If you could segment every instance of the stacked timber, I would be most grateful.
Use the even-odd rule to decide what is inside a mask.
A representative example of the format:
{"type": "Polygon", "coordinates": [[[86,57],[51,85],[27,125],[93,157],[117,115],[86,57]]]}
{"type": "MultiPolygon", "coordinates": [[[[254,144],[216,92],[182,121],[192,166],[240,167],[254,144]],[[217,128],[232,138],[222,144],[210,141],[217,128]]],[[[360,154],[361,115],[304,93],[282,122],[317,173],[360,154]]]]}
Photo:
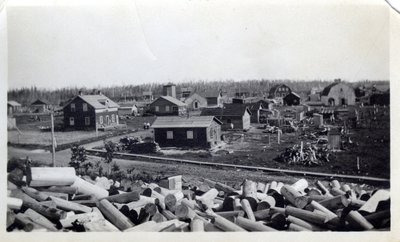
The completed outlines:
{"type": "Polygon", "coordinates": [[[107,189],[99,181],[107,178],[90,179],[84,176],[80,177],[76,176],[74,168],[66,167],[32,167],[24,173],[10,171],[8,183],[7,212],[7,231],[79,231],[170,232],[174,231],[193,232],[206,232],[225,231],[229,232],[258,231],[343,231],[388,230],[390,226],[390,191],[385,189],[371,190],[359,185],[342,183],[336,180],[311,183],[302,178],[291,185],[276,181],[257,182],[245,179],[239,190],[218,181],[203,179],[201,186],[192,186],[183,181],[182,176],[174,176],[157,183],[140,183],[135,187],[126,188],[122,186],[116,187],[117,181],[108,181],[112,185],[107,189]]]}

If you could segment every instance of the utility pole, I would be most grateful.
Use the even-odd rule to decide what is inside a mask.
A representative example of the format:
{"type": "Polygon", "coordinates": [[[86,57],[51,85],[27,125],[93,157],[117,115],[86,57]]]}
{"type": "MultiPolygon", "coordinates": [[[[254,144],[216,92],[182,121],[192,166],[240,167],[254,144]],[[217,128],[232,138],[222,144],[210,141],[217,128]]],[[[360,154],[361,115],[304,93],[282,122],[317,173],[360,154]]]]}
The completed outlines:
{"type": "Polygon", "coordinates": [[[54,132],[54,115],[52,111],[50,115],[51,119],[51,128],[52,144],[52,159],[53,167],[55,167],[56,166],[55,161],[55,154],[56,142],[54,132]]]}

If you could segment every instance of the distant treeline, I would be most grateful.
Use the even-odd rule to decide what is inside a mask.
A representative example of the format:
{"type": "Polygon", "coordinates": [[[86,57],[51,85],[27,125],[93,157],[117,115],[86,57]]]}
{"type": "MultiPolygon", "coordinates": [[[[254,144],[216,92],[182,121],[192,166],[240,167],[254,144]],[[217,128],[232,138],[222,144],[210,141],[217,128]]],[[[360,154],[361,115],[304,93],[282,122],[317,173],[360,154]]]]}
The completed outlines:
{"type": "MultiPolygon", "coordinates": [[[[74,87],[70,87],[51,90],[34,87],[13,89],[8,91],[8,100],[14,100],[24,105],[28,105],[34,101],[40,99],[54,105],[61,105],[82,91],[87,94],[95,93],[101,91],[105,95],[116,101],[121,101],[126,98],[130,100],[140,100],[144,91],[152,91],[154,96],[160,96],[162,92],[162,86],[169,83],[164,83],[154,84],[127,85],[104,87],[93,89],[74,87]]],[[[267,95],[271,87],[279,83],[283,83],[289,86],[292,90],[301,94],[309,93],[312,87],[323,88],[333,82],[333,80],[328,81],[326,80],[299,81],[287,80],[252,80],[240,81],[227,80],[223,81],[193,81],[181,83],[175,83],[177,88],[177,94],[181,87],[191,87],[194,92],[201,93],[215,92],[217,90],[221,90],[228,95],[232,96],[238,91],[243,92],[247,92],[252,96],[260,96],[267,95]]],[[[365,80],[351,83],[355,87],[363,85],[389,85],[389,81],[372,81],[365,80]]]]}

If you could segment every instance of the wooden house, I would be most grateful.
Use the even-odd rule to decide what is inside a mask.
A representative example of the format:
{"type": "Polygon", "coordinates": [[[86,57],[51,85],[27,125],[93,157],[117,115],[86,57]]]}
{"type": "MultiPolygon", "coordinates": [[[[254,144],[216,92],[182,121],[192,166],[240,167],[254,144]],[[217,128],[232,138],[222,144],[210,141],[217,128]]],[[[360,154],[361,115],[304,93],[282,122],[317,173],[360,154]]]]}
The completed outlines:
{"type": "Polygon", "coordinates": [[[161,96],[152,102],[149,106],[149,112],[153,113],[154,115],[161,116],[162,116],[185,115],[187,111],[186,104],[179,100],[171,96],[161,96]]]}
{"type": "Polygon", "coordinates": [[[257,102],[255,103],[247,103],[246,102],[245,107],[246,105],[251,113],[250,122],[253,123],[260,123],[260,119],[262,111],[264,110],[264,106],[263,106],[262,102],[257,102]]]}
{"type": "Polygon", "coordinates": [[[7,114],[10,115],[12,114],[21,112],[21,104],[17,103],[19,102],[13,101],[8,101],[7,104],[7,114]]]}
{"type": "Polygon", "coordinates": [[[50,107],[50,105],[46,102],[42,100],[38,99],[37,100],[30,104],[30,109],[35,113],[44,113],[49,111],[50,107]]]}
{"type": "Polygon", "coordinates": [[[300,97],[297,93],[293,92],[292,92],[288,94],[283,98],[283,101],[284,105],[291,106],[299,105],[300,103],[301,98],[300,97]]]}
{"type": "Polygon", "coordinates": [[[336,106],[351,105],[355,105],[355,103],[356,97],[354,88],[347,84],[340,81],[340,79],[338,79],[333,83],[324,88],[321,94],[321,99],[322,103],[326,106],[336,106]]]}
{"type": "Polygon", "coordinates": [[[222,130],[227,130],[231,129],[242,130],[248,130],[250,127],[251,112],[247,106],[243,104],[224,104],[224,107],[208,108],[203,109],[200,115],[203,116],[214,116],[218,118],[218,119],[222,121],[222,130]]]}
{"type": "Polygon", "coordinates": [[[100,93],[96,95],[84,95],[82,94],[78,95],[67,103],[63,108],[64,120],[64,125],[65,129],[86,130],[96,129],[96,124],[98,128],[106,128],[119,125],[118,115],[118,111],[119,105],[100,93]]]}
{"type": "Polygon", "coordinates": [[[223,100],[222,93],[219,89],[219,91],[210,92],[206,94],[207,106],[210,107],[222,107],[223,105],[223,100]]]}
{"type": "Polygon", "coordinates": [[[138,106],[137,108],[136,104],[130,103],[121,103],[123,104],[119,104],[118,113],[119,116],[127,116],[125,115],[132,116],[137,116],[138,114],[138,106]]]}
{"type": "Polygon", "coordinates": [[[152,91],[143,91],[142,95],[142,99],[145,101],[153,101],[154,99],[154,97],[152,91]]]}
{"type": "Polygon", "coordinates": [[[189,98],[192,94],[193,91],[191,87],[181,87],[180,91],[180,95],[182,99],[183,97],[184,99],[189,98]]]}
{"type": "Polygon", "coordinates": [[[183,102],[187,105],[187,109],[190,110],[198,110],[202,108],[207,107],[207,100],[203,97],[196,93],[193,93],[193,94],[183,100],[183,102]]]}
{"type": "Polygon", "coordinates": [[[200,147],[207,148],[217,145],[221,140],[221,126],[222,122],[213,116],[196,116],[186,117],[170,116],[168,117],[158,117],[151,126],[154,130],[154,140],[162,147],[200,147]]]}

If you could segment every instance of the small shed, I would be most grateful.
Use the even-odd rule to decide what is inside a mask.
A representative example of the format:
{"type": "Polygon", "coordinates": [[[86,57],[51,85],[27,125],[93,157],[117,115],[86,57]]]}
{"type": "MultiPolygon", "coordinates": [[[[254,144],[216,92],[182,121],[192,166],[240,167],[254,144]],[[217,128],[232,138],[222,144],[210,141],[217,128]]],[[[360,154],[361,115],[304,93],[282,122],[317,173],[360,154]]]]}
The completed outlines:
{"type": "Polygon", "coordinates": [[[290,92],[290,93],[286,95],[283,99],[284,105],[291,106],[295,105],[299,105],[300,103],[300,99],[301,99],[299,95],[298,94],[294,92],[290,92]]]}
{"type": "Polygon", "coordinates": [[[124,104],[120,104],[120,106],[118,108],[118,115],[121,116],[127,116],[125,115],[132,116],[137,116],[138,114],[138,107],[134,104],[130,103],[126,103],[124,104]]]}
{"type": "Polygon", "coordinates": [[[221,126],[222,122],[214,116],[193,116],[189,117],[169,116],[162,117],[158,117],[151,126],[154,130],[154,140],[162,147],[198,147],[207,148],[217,145],[221,140],[221,126]]]}
{"type": "Polygon", "coordinates": [[[318,113],[314,113],[313,116],[313,121],[315,126],[319,127],[323,125],[323,115],[322,115],[318,113]]]}
{"type": "Polygon", "coordinates": [[[33,112],[38,113],[42,113],[47,112],[49,111],[49,107],[50,105],[46,102],[42,100],[38,99],[37,100],[32,103],[31,102],[30,108],[31,108],[33,112]]]}
{"type": "Polygon", "coordinates": [[[260,123],[261,112],[264,108],[264,107],[261,102],[257,102],[255,103],[246,103],[245,105],[247,106],[251,113],[251,120],[250,118],[251,123],[260,123]]]}
{"type": "Polygon", "coordinates": [[[153,101],[154,97],[152,91],[143,91],[142,96],[143,100],[152,101],[153,101]]]}
{"type": "Polygon", "coordinates": [[[15,113],[17,113],[21,111],[21,104],[17,103],[19,102],[13,101],[8,101],[7,104],[7,114],[10,114],[8,115],[15,113]]]}
{"type": "Polygon", "coordinates": [[[222,95],[222,91],[220,90],[216,91],[212,91],[205,94],[205,95],[207,102],[207,106],[210,107],[222,107],[223,103],[222,95]]]}
{"type": "Polygon", "coordinates": [[[328,131],[328,148],[335,150],[340,150],[341,148],[341,133],[339,129],[332,129],[328,131]]]}

